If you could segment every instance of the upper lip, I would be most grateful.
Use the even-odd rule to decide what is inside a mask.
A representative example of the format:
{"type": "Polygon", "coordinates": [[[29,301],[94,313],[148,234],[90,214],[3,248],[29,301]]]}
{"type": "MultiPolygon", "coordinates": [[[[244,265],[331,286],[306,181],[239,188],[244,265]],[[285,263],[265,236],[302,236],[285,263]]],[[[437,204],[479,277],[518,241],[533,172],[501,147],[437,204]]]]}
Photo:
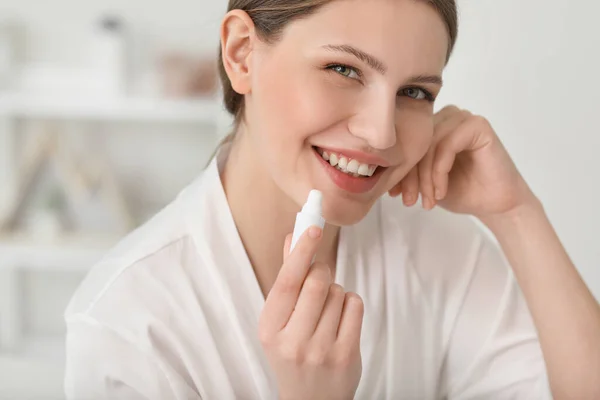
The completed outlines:
{"type": "Polygon", "coordinates": [[[315,146],[315,147],[330,154],[333,153],[344,156],[348,157],[357,161],[362,164],[377,165],[381,167],[389,167],[391,164],[384,159],[371,153],[368,153],[356,150],[325,147],[315,146]]]}

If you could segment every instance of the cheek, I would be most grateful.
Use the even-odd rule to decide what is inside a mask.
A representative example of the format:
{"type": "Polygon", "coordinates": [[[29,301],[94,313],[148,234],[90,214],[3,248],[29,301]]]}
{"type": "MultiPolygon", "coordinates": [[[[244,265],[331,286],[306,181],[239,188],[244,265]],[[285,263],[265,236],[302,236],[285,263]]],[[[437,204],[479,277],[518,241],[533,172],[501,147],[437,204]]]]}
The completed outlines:
{"type": "Polygon", "coordinates": [[[318,134],[343,117],[344,109],[343,102],[347,102],[348,96],[343,96],[340,90],[332,90],[320,75],[327,73],[314,67],[301,66],[299,62],[290,61],[286,62],[284,57],[280,57],[277,61],[273,61],[263,67],[257,75],[255,87],[260,91],[253,92],[253,97],[261,119],[261,123],[267,131],[274,132],[283,139],[287,140],[292,139],[303,140],[312,135],[318,134]]]}
{"type": "Polygon", "coordinates": [[[423,158],[433,141],[434,128],[433,113],[426,110],[420,111],[413,111],[410,116],[400,117],[397,126],[397,130],[399,133],[399,141],[404,160],[404,164],[412,168],[415,165],[423,158]]]}

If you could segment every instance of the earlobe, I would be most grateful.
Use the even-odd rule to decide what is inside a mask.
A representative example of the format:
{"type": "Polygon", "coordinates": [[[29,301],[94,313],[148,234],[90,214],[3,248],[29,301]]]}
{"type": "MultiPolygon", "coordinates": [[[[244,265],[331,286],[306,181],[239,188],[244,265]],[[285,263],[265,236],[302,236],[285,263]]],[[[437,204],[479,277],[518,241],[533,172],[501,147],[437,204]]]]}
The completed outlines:
{"type": "Polygon", "coordinates": [[[250,74],[251,70],[250,65],[250,57],[252,49],[252,44],[254,36],[254,23],[247,13],[241,10],[231,10],[224,18],[221,27],[221,54],[224,67],[233,88],[237,93],[244,95],[249,93],[250,89],[250,74]]]}

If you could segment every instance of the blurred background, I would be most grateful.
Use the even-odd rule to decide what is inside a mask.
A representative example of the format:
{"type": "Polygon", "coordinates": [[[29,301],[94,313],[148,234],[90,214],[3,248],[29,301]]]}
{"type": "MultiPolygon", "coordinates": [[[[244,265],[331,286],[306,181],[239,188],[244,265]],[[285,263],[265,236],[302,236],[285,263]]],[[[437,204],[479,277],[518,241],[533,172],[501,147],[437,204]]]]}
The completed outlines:
{"type": "MultiPolygon", "coordinates": [[[[228,3],[223,0],[173,0],[165,2],[98,0],[56,0],[49,2],[26,0],[1,0],[0,5],[0,399],[63,399],[64,338],[63,311],[80,280],[108,248],[170,201],[203,168],[218,141],[229,129],[231,120],[221,108],[215,68],[219,23],[228,3]]],[[[600,26],[597,22],[600,4],[591,0],[574,2],[554,0],[460,0],[461,29],[457,48],[445,74],[446,84],[436,108],[452,103],[489,118],[533,189],[541,199],[564,244],[596,297],[600,298],[600,212],[596,204],[600,194],[600,138],[597,117],[600,106],[600,26]]]]}

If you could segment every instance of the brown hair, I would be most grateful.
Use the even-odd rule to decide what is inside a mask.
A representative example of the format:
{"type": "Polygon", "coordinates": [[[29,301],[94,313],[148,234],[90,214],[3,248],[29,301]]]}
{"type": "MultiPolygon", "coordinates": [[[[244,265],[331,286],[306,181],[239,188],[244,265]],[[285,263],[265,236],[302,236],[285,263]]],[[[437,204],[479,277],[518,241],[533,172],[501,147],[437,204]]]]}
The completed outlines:
{"type": "MultiPolygon", "coordinates": [[[[285,27],[291,22],[299,19],[308,17],[316,12],[323,6],[334,0],[229,0],[228,11],[237,9],[245,11],[254,22],[257,34],[267,43],[275,43],[280,37],[285,27]]],[[[224,105],[226,109],[235,119],[235,125],[239,124],[244,112],[244,96],[234,91],[224,68],[221,49],[219,49],[219,71],[221,82],[223,87],[224,105]]],[[[455,0],[425,0],[434,6],[441,16],[446,25],[450,40],[447,55],[448,60],[457,38],[458,30],[458,21],[456,4],[455,0]]]]}

